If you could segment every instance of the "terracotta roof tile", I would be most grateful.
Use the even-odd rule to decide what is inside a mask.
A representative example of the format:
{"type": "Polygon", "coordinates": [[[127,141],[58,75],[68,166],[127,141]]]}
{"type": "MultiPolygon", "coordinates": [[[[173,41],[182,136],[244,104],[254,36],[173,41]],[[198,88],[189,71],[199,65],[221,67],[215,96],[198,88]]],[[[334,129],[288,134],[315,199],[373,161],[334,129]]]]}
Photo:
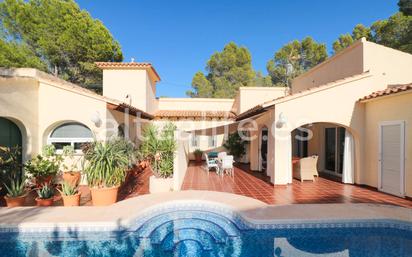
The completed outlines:
{"type": "Polygon", "coordinates": [[[249,109],[244,112],[239,114],[236,118],[236,121],[239,121],[254,116],[263,112],[266,110],[262,105],[256,105],[256,106],[249,109]]]}
{"type": "Polygon", "coordinates": [[[374,92],[360,99],[359,100],[359,101],[363,101],[373,99],[384,96],[386,96],[402,92],[410,90],[412,90],[412,83],[408,83],[410,84],[395,85],[391,85],[387,88],[386,89],[374,92]]]}
{"type": "Polygon", "coordinates": [[[145,62],[95,62],[96,66],[100,68],[101,69],[148,69],[152,71],[156,79],[156,81],[160,81],[160,77],[155,69],[151,63],[145,62]]]}
{"type": "Polygon", "coordinates": [[[152,67],[151,63],[143,62],[96,62],[95,64],[100,68],[123,68],[121,67],[128,68],[135,68],[133,67],[140,68],[148,68],[152,67]]]}
{"type": "Polygon", "coordinates": [[[236,115],[232,112],[226,111],[210,111],[190,110],[159,110],[154,114],[155,118],[206,118],[213,119],[211,118],[224,119],[235,119],[236,115]]]}

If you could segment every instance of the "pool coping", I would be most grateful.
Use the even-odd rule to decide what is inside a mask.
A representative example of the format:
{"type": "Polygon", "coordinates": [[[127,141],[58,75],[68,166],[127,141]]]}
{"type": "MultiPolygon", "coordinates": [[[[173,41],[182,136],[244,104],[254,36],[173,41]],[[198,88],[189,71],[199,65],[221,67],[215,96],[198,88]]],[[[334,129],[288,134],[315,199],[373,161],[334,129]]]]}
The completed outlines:
{"type": "Polygon", "coordinates": [[[226,214],[238,222],[244,222],[248,227],[261,229],[280,228],[309,228],[332,227],[391,227],[412,230],[412,209],[389,205],[356,203],[340,204],[308,204],[268,205],[253,198],[227,193],[206,191],[185,191],[151,194],[128,199],[107,207],[36,207],[0,208],[0,232],[35,232],[70,231],[74,230],[83,232],[110,231],[126,230],[137,226],[140,218],[162,212],[167,209],[204,209],[226,214]]]}

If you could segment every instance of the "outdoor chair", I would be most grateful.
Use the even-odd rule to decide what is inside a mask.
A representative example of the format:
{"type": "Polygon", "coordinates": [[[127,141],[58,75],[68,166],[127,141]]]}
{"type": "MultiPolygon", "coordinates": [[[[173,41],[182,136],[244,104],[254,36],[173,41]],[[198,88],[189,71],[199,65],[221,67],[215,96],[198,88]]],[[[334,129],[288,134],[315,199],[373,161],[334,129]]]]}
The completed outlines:
{"type": "Polygon", "coordinates": [[[294,165],[293,166],[293,177],[301,181],[302,182],[305,180],[309,180],[314,181],[314,176],[319,174],[318,173],[317,168],[317,164],[318,156],[312,156],[308,157],[302,158],[294,165]]]}
{"type": "Polygon", "coordinates": [[[225,173],[231,176],[234,176],[234,169],[233,167],[234,159],[232,155],[227,155],[222,158],[219,164],[220,164],[219,170],[222,176],[224,172],[225,173]]]}
{"type": "Polygon", "coordinates": [[[212,160],[209,159],[208,154],[204,153],[205,158],[206,162],[206,167],[208,172],[213,168],[217,171],[215,172],[219,172],[219,168],[217,163],[216,160],[212,159],[212,160]]]}
{"type": "Polygon", "coordinates": [[[225,152],[219,152],[218,155],[218,159],[221,160],[223,159],[223,157],[227,156],[227,153],[225,152]]]}

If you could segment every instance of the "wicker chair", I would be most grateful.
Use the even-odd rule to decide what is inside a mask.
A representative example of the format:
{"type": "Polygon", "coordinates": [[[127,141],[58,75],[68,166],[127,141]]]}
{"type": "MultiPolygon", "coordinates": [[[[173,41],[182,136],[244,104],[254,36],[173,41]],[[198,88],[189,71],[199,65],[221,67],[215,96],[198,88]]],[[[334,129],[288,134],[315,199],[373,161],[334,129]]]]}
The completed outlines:
{"type": "Polygon", "coordinates": [[[309,180],[314,181],[314,176],[318,176],[317,166],[318,156],[314,155],[316,156],[304,157],[306,158],[301,158],[297,164],[293,166],[293,177],[301,181],[302,182],[305,180],[309,180]]]}

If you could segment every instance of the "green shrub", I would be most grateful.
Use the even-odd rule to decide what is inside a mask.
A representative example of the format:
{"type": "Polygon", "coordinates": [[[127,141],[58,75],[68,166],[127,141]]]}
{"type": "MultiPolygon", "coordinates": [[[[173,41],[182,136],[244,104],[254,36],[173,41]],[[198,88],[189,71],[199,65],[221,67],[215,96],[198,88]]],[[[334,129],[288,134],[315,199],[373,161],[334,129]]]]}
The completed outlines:
{"type": "Polygon", "coordinates": [[[23,174],[22,170],[21,157],[21,148],[17,146],[13,147],[8,147],[0,146],[0,181],[7,186],[11,186],[11,182],[17,179],[20,179],[23,174]]]}
{"type": "Polygon", "coordinates": [[[37,155],[36,157],[31,160],[27,161],[25,165],[24,166],[26,171],[35,178],[42,178],[50,176],[55,176],[59,170],[59,163],[53,160],[54,159],[49,159],[41,155],[37,155]]]}
{"type": "Polygon", "coordinates": [[[238,133],[236,132],[231,134],[230,134],[228,138],[224,144],[223,145],[228,151],[230,155],[232,155],[237,159],[242,157],[246,152],[246,147],[245,149],[246,142],[242,140],[238,133]]]}
{"type": "Polygon", "coordinates": [[[174,155],[176,148],[176,142],[174,137],[174,133],[177,127],[172,123],[167,123],[161,131],[153,124],[148,125],[143,131],[143,140],[140,146],[140,153],[144,159],[149,161],[155,176],[167,178],[173,176],[173,169],[174,155]]]}
{"type": "Polygon", "coordinates": [[[87,163],[85,171],[87,175],[89,186],[100,188],[118,186],[124,181],[127,169],[130,162],[130,154],[127,149],[121,147],[118,142],[112,140],[105,142],[94,142],[93,147],[88,149],[87,154],[88,163],[87,163]]]}

